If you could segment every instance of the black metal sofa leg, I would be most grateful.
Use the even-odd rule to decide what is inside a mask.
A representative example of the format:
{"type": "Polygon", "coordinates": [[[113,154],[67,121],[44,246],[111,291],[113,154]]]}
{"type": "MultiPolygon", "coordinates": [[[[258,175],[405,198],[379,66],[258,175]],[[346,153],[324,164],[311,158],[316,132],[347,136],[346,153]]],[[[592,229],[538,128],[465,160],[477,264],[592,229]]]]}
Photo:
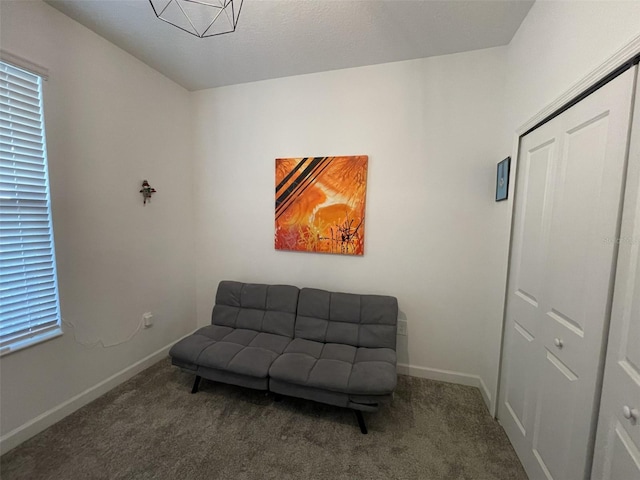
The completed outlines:
{"type": "Polygon", "coordinates": [[[359,426],[362,434],[367,434],[368,432],[362,413],[360,410],[354,410],[358,423],[359,426]]]}
{"type": "Polygon", "coordinates": [[[199,385],[201,380],[201,378],[200,376],[196,376],[192,389],[191,393],[194,394],[198,392],[199,385]]]}

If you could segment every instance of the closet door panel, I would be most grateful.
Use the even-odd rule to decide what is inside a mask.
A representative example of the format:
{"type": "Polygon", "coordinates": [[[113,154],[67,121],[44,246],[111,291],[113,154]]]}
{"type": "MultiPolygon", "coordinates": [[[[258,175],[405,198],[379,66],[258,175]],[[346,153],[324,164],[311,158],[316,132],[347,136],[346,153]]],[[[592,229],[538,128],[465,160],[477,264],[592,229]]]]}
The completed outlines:
{"type": "Polygon", "coordinates": [[[590,469],[604,340],[609,320],[617,245],[604,239],[617,237],[625,171],[634,78],[634,72],[627,71],[549,122],[521,139],[519,160],[513,242],[507,303],[506,334],[501,395],[498,414],[531,479],[584,480],[589,475],[590,469]],[[515,356],[526,356],[526,363],[515,356]]]}
{"type": "Polygon", "coordinates": [[[606,360],[592,474],[592,480],[617,480],[640,479],[640,86],[636,85],[636,91],[630,143],[626,187],[620,236],[606,240],[619,246],[619,251],[606,360]]]}

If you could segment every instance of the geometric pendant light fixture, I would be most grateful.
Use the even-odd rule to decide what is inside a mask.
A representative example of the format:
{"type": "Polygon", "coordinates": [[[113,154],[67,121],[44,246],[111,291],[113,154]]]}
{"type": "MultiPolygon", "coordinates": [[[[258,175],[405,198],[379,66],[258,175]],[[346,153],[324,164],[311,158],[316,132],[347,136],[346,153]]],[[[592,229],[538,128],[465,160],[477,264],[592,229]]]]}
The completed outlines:
{"type": "Polygon", "coordinates": [[[155,14],[159,19],[200,38],[214,36],[234,32],[238,21],[243,0],[149,0],[155,14]]]}

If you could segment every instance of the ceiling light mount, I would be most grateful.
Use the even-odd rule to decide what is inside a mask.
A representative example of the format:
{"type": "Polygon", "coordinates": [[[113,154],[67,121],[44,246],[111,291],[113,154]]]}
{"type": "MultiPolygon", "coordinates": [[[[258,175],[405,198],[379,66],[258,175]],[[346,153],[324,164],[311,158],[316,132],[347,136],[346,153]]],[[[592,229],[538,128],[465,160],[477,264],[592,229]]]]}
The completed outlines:
{"type": "Polygon", "coordinates": [[[199,38],[209,37],[234,32],[236,28],[243,0],[149,0],[155,14],[159,19],[199,38]]]}

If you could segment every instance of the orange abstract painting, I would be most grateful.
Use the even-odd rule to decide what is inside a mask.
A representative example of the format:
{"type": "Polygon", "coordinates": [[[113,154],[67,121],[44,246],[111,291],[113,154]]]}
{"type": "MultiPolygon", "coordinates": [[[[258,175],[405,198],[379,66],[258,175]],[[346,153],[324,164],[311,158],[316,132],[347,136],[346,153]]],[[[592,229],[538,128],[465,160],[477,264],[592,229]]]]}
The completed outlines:
{"type": "Polygon", "coordinates": [[[286,250],[354,255],[363,255],[364,251],[365,204],[368,156],[345,156],[341,157],[316,157],[276,159],[275,220],[275,249],[286,250]]]}

